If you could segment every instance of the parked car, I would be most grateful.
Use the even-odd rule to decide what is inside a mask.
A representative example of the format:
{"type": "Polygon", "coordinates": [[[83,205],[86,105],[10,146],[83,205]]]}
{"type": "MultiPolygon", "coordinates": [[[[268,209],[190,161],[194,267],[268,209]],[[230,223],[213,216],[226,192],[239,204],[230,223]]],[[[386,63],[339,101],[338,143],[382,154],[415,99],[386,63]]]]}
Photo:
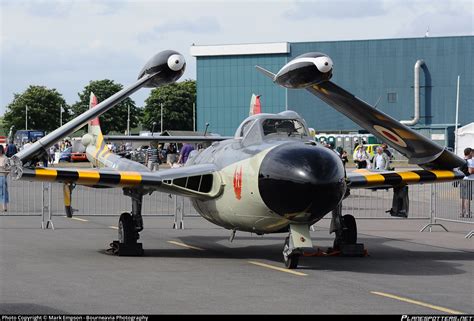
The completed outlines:
{"type": "Polygon", "coordinates": [[[87,157],[85,152],[72,152],[71,154],[70,161],[73,162],[83,162],[88,161],[87,157]]]}
{"type": "Polygon", "coordinates": [[[65,150],[61,152],[59,158],[59,162],[71,162],[72,147],[69,147],[65,149],[65,150]]]}

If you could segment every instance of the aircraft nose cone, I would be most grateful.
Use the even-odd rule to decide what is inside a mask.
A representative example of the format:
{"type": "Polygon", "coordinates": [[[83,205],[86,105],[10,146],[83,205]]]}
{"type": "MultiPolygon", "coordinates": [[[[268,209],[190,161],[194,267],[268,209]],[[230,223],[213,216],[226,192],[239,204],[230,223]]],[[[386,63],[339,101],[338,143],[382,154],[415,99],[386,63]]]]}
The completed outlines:
{"type": "Polygon", "coordinates": [[[293,221],[308,222],[318,220],[337,206],[344,196],[346,188],[343,164],[336,153],[327,148],[292,143],[278,146],[271,150],[265,157],[260,167],[258,182],[260,195],[266,206],[274,212],[293,221]]]}

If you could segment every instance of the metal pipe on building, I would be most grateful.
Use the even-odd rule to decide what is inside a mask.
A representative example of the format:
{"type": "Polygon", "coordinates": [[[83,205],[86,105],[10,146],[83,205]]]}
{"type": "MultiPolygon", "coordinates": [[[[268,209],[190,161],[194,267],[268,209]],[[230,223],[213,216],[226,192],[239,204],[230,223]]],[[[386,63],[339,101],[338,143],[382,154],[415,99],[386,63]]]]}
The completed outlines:
{"type": "Polygon", "coordinates": [[[458,154],[458,125],[459,107],[459,98],[460,80],[460,75],[458,75],[457,80],[456,100],[455,122],[455,154],[459,155],[458,154]]]}
{"type": "Polygon", "coordinates": [[[421,66],[425,64],[426,63],[422,60],[420,59],[416,61],[414,68],[414,115],[413,119],[409,120],[401,120],[400,123],[401,123],[408,126],[412,126],[418,123],[420,118],[420,87],[419,74],[421,66]]]}

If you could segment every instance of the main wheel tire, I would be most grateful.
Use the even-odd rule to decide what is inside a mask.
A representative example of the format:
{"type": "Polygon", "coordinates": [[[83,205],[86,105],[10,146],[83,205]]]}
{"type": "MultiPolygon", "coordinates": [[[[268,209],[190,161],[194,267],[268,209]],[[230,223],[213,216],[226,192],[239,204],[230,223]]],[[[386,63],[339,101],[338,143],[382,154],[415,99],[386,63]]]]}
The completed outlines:
{"type": "Polygon", "coordinates": [[[344,228],[342,234],[342,242],[345,244],[356,244],[357,242],[357,227],[355,218],[351,215],[348,214],[343,216],[343,222],[344,228]]]}
{"type": "Polygon", "coordinates": [[[118,234],[119,242],[125,244],[136,243],[137,239],[136,235],[137,235],[134,224],[133,219],[130,213],[126,212],[125,212],[120,215],[118,227],[118,234]]]}
{"type": "Polygon", "coordinates": [[[285,267],[289,269],[296,269],[298,265],[300,255],[298,254],[287,254],[289,251],[290,246],[289,243],[289,238],[288,236],[285,240],[283,252],[283,256],[285,267]]]}

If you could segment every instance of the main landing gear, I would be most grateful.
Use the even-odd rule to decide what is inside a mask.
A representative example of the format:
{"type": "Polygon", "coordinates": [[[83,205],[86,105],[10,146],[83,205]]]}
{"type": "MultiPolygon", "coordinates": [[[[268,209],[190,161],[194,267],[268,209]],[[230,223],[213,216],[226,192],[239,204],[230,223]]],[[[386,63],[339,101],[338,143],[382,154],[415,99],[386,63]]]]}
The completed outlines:
{"type": "Polygon", "coordinates": [[[342,204],[332,211],[332,219],[331,223],[330,232],[331,233],[335,232],[336,237],[334,242],[333,251],[339,251],[341,256],[365,256],[366,252],[363,244],[357,242],[357,227],[355,218],[351,214],[342,215],[342,204]]]}
{"type": "Polygon", "coordinates": [[[120,215],[118,226],[118,240],[111,243],[111,248],[107,251],[108,253],[120,256],[139,256],[143,255],[142,243],[137,242],[140,236],[139,232],[143,230],[143,221],[141,213],[142,205],[142,200],[143,194],[133,190],[128,189],[124,189],[124,194],[132,198],[132,213],[125,212],[120,215]]]}
{"type": "Polygon", "coordinates": [[[351,215],[342,215],[340,206],[333,211],[330,233],[335,232],[336,236],[333,247],[326,252],[314,249],[310,237],[310,226],[302,224],[290,224],[290,232],[288,236],[285,240],[283,251],[283,258],[286,268],[290,269],[294,269],[298,267],[300,256],[345,256],[360,257],[368,255],[363,244],[357,243],[357,228],[355,218],[351,215]]]}

